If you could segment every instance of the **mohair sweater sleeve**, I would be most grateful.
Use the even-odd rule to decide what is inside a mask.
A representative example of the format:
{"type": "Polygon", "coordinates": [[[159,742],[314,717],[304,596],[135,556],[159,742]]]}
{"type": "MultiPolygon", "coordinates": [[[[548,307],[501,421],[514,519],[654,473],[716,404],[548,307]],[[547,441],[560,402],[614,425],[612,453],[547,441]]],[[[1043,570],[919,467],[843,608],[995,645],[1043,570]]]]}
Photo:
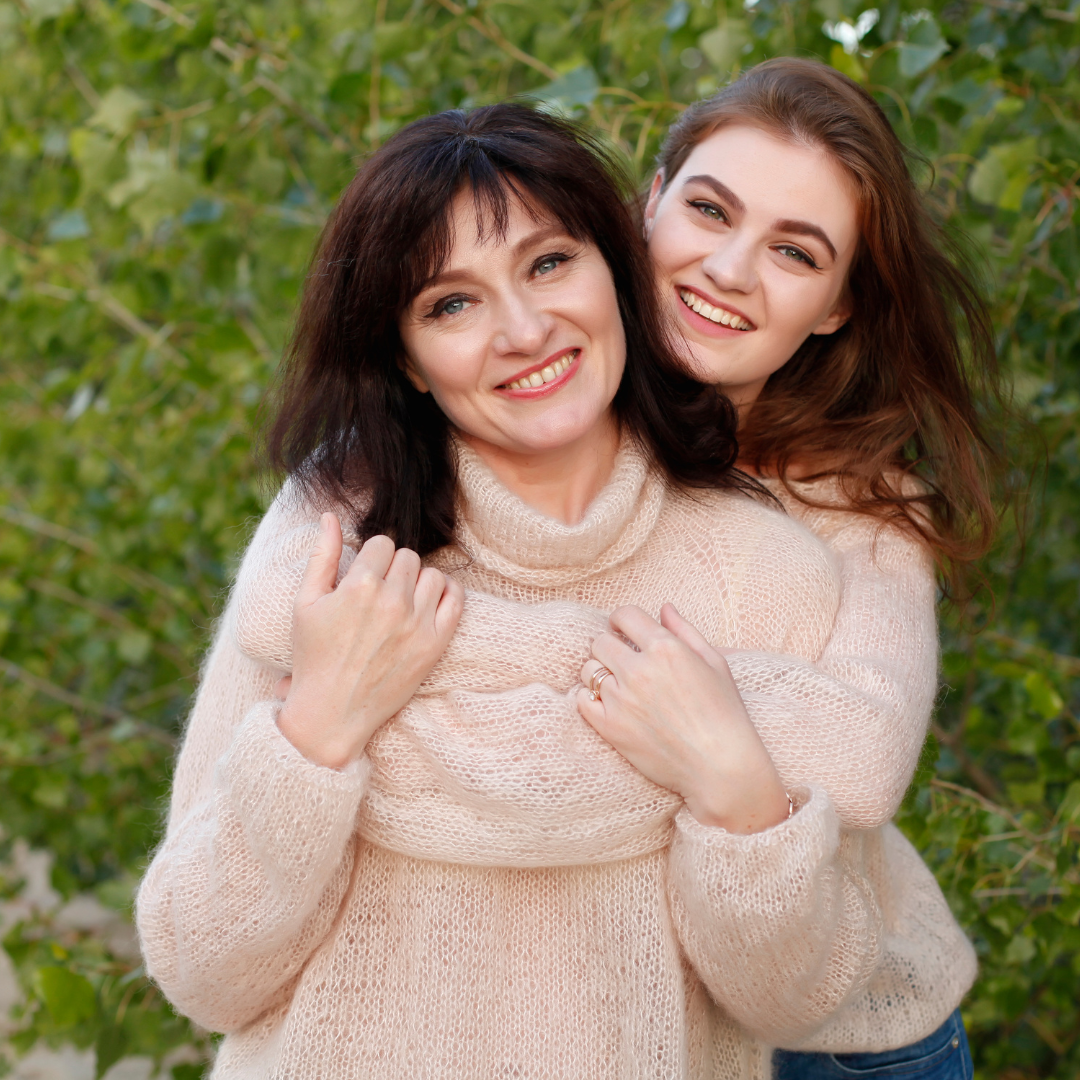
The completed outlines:
{"type": "Polygon", "coordinates": [[[866,985],[880,960],[882,944],[882,915],[863,870],[849,859],[840,823],[827,795],[819,788],[802,788],[796,792],[803,805],[789,820],[762,832],[744,837],[698,823],[685,808],[679,813],[669,858],[668,892],[673,921],[686,956],[714,1000],[749,1033],[768,1045],[790,1045],[811,1034],[866,985]]]}
{"type": "Polygon", "coordinates": [[[813,662],[755,651],[729,653],[728,664],[753,721],[786,786],[815,783],[827,792],[843,825],[869,829],[886,823],[895,813],[911,780],[928,726],[935,693],[938,655],[933,563],[924,545],[906,533],[852,513],[824,510],[802,516],[794,506],[792,511],[828,544],[836,558],[841,580],[840,604],[833,630],[823,654],[813,662]]]}
{"type": "MultiPolygon", "coordinates": [[[[278,732],[273,687],[281,672],[244,656],[234,642],[235,600],[225,613],[208,659],[177,764],[167,833],[139,889],[136,902],[137,925],[148,972],[179,1011],[212,1031],[236,1031],[290,995],[292,982],[332,928],[352,875],[354,822],[365,785],[367,762],[339,771],[311,764],[278,732]]],[[[280,502],[266,517],[249,550],[249,558],[288,525],[280,502]]]]}

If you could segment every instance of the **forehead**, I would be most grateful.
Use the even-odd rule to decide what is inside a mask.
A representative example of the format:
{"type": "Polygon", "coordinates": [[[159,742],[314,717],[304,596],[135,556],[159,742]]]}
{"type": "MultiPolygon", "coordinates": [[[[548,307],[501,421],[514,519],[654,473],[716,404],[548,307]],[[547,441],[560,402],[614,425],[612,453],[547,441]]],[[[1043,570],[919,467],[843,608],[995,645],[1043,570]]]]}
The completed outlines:
{"type": "Polygon", "coordinates": [[[692,150],[668,188],[676,194],[689,176],[711,175],[726,185],[743,201],[749,213],[762,212],[774,218],[800,218],[824,225],[826,220],[836,228],[857,228],[858,201],[854,182],[842,165],[820,147],[784,139],[758,128],[740,124],[724,126],[702,139],[692,150]]]}
{"type": "Polygon", "coordinates": [[[491,256],[493,249],[513,246],[529,236],[538,233],[566,232],[566,228],[550,210],[526,194],[519,194],[509,187],[503,189],[504,198],[497,201],[482,195],[478,198],[473,188],[466,186],[458,190],[451,203],[447,221],[449,242],[448,264],[475,256],[491,256]]]}

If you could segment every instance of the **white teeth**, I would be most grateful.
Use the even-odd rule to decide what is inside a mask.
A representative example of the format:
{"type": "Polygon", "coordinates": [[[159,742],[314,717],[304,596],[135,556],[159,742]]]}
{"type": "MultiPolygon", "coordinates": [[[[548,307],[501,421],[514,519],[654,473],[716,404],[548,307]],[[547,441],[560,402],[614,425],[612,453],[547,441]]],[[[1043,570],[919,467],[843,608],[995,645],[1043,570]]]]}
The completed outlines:
{"type": "Polygon", "coordinates": [[[540,370],[522,378],[505,384],[507,389],[515,390],[535,388],[552,382],[568,369],[576,358],[579,350],[575,350],[540,370]]]}
{"type": "Polygon", "coordinates": [[[687,306],[712,322],[740,330],[750,330],[750,324],[738,316],[721,308],[714,308],[695,294],[687,290],[680,290],[680,297],[687,306]]]}

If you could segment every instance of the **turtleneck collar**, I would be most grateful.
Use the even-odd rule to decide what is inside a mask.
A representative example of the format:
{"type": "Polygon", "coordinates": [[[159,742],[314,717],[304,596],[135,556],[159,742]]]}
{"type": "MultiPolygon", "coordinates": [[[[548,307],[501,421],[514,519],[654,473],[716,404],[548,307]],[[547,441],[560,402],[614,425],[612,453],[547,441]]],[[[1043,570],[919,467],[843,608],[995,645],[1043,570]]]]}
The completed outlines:
{"type": "Polygon", "coordinates": [[[521,584],[542,587],[560,587],[607,570],[633,555],[653,531],[663,503],[665,485],[662,478],[649,468],[642,451],[629,439],[623,439],[610,481],[589,507],[581,523],[571,526],[541,514],[503,486],[475,451],[459,440],[455,440],[459,493],[457,540],[463,551],[480,566],[521,584]]]}

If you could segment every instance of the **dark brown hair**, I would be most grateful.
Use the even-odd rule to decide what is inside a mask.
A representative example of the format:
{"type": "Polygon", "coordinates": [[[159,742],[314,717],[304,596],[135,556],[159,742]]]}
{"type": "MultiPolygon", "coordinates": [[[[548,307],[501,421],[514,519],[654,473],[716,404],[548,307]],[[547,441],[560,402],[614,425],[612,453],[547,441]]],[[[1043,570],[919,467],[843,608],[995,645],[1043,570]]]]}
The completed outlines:
{"type": "Polygon", "coordinates": [[[841,164],[854,181],[858,197],[860,241],[847,281],[854,312],[846,325],[832,335],[810,336],[783,367],[770,377],[739,432],[740,459],[755,469],[781,476],[836,474],[853,509],[898,523],[920,535],[935,553],[947,589],[961,594],[965,567],[989,548],[998,522],[991,491],[1003,457],[989,436],[988,407],[1004,416],[990,317],[959,250],[933,219],[914,183],[903,146],[880,107],[866,90],[831,67],[807,59],[781,58],[759,64],[716,95],[691,106],[671,128],[657,160],[666,185],[673,180],[695,145],[726,124],[748,124],[787,140],[820,148],[841,164]],[[919,478],[919,494],[900,482],[898,473],[919,478]]]}
{"type": "Polygon", "coordinates": [[[459,190],[472,189],[479,217],[497,238],[505,235],[512,198],[533,214],[553,216],[574,238],[596,244],[613,275],[627,346],[626,370],[613,404],[622,431],[637,442],[669,481],[680,486],[752,489],[757,485],[731,468],[737,456],[735,412],[719,391],[695,381],[670,349],[643,239],[629,207],[631,183],[608,154],[576,125],[518,104],[499,104],[467,112],[451,111],[418,120],[401,130],[364,164],[341,198],[325,230],[306,284],[294,333],[274,395],[274,414],[266,434],[265,452],[271,466],[291,473],[309,498],[356,506],[361,537],[383,533],[423,554],[452,542],[456,487],[448,421],[430,396],[417,391],[402,372],[403,348],[398,329],[398,316],[445,262],[451,250],[451,205],[459,190]]]}

